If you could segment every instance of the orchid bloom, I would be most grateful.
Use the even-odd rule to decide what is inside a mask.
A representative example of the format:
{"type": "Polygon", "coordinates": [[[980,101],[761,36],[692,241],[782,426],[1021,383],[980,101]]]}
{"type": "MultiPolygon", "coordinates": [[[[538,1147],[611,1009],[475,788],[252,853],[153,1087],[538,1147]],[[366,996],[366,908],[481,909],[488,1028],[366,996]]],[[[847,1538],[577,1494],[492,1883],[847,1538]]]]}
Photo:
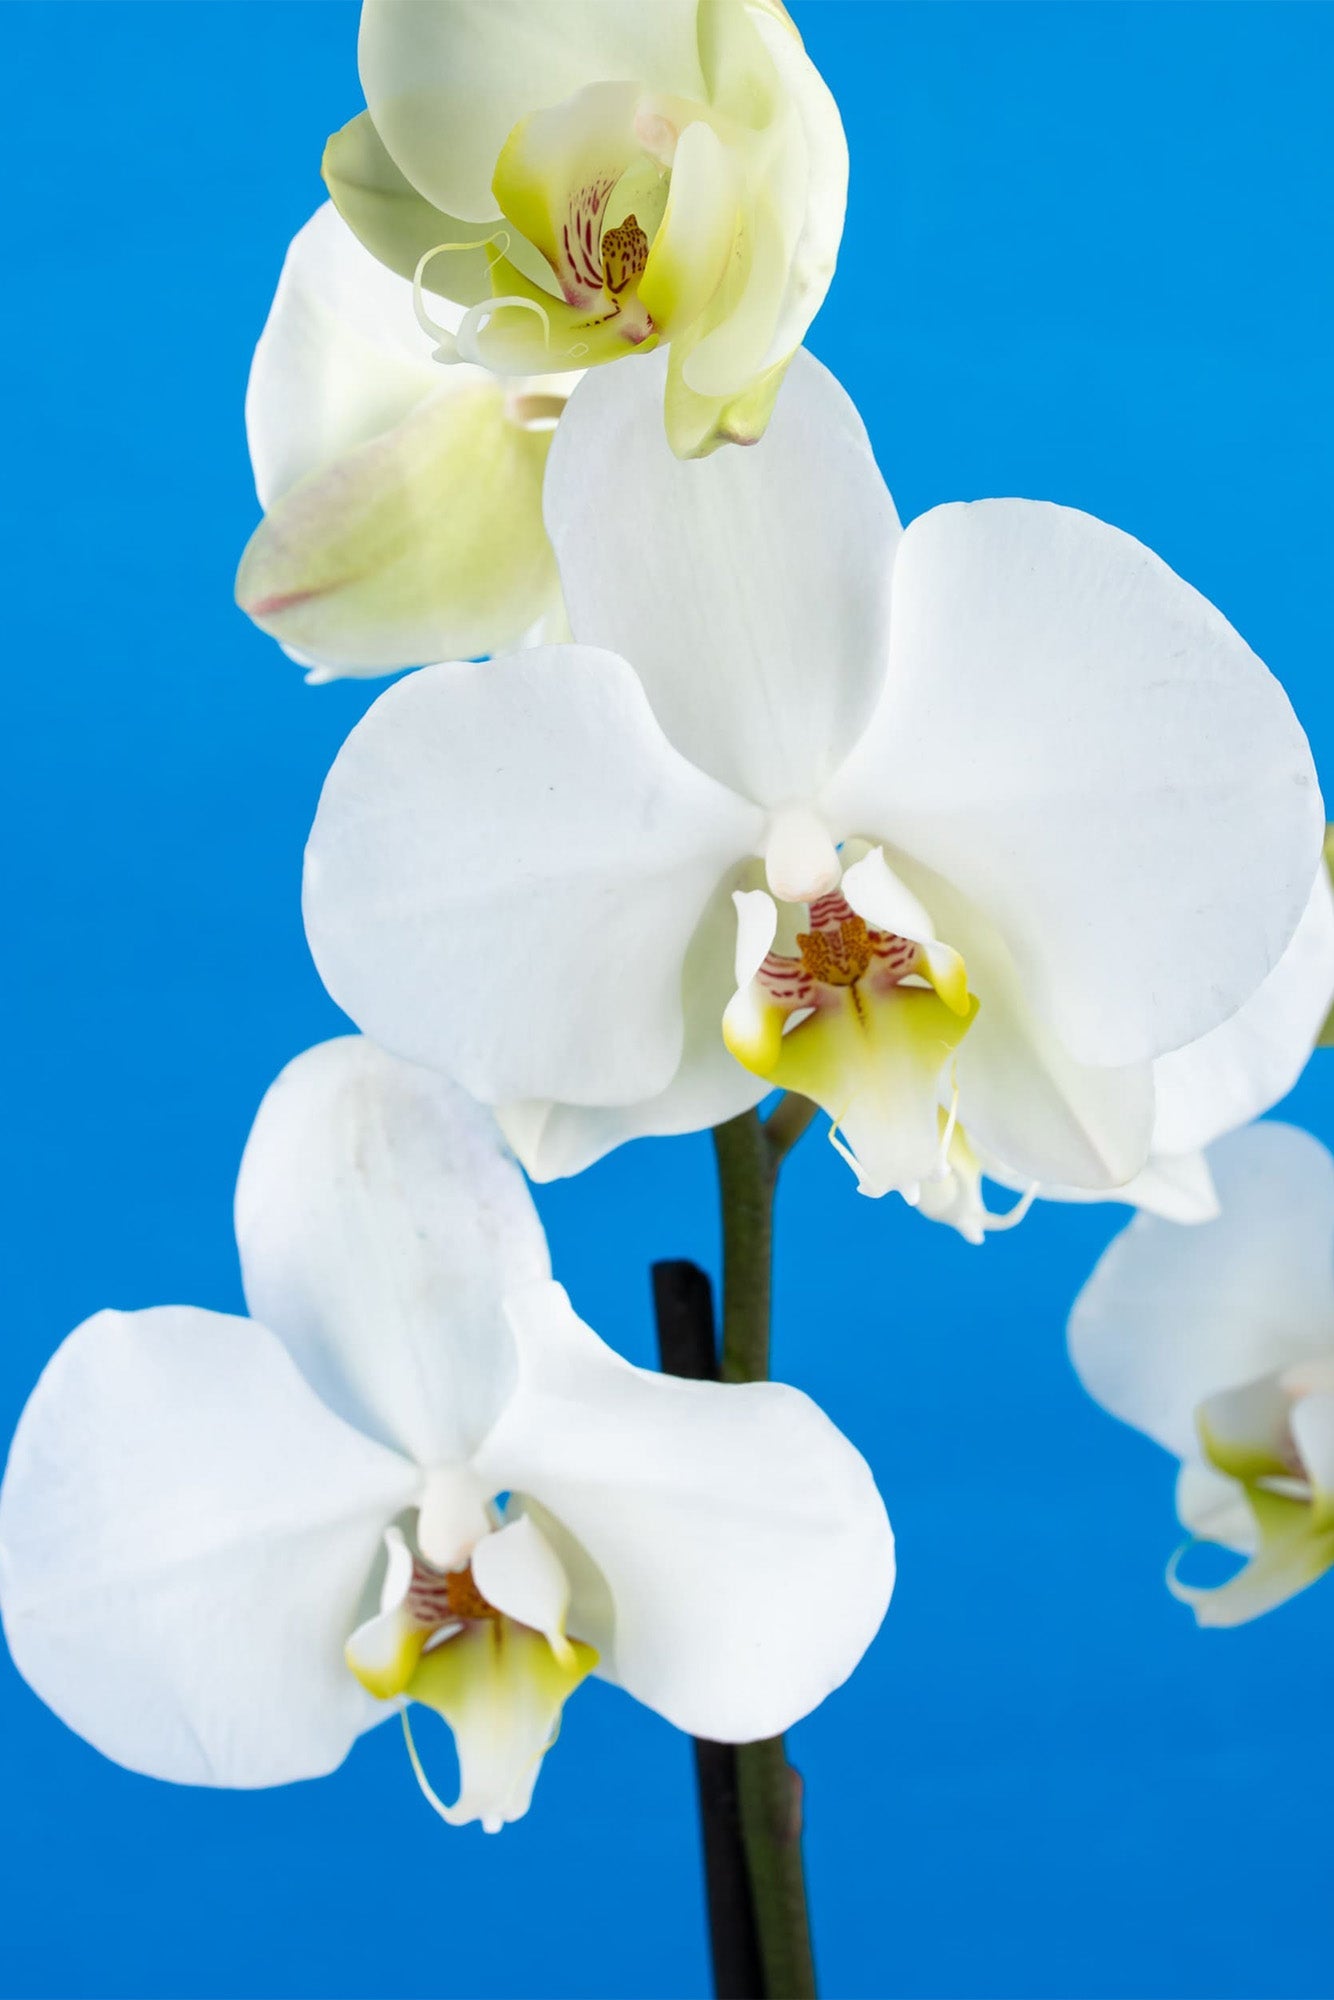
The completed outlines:
{"type": "Polygon", "coordinates": [[[837,110],[780,1],[776,0],[453,0],[364,0],[358,57],[368,110],[329,141],[323,172],[334,201],[369,249],[392,269],[464,307],[461,321],[436,328],[440,354],[513,376],[590,366],[670,343],[665,409],[671,445],[682,456],[703,455],[725,441],[751,442],[763,432],[789,360],[821,305],[833,274],[846,204],[847,150],[837,110]]]}
{"type": "Polygon", "coordinates": [[[1099,1191],[1049,1185],[1023,1187],[1003,1162],[980,1158],[957,1123],[946,1155],[949,1170],[941,1180],[924,1184],[920,1205],[924,1213],[951,1224],[972,1243],[1021,1219],[1033,1196],[1071,1202],[1113,1200],[1141,1208],[1180,1224],[1211,1220],[1221,1212],[1204,1150],[1223,1134],[1256,1120],[1289,1092],[1305,1067],[1334,1002],[1334,895],[1326,865],[1321,866],[1299,926],[1277,966],[1236,1014],[1196,1042],[1157,1059],[1153,1067],[1155,1112],[1149,1159],[1139,1173],[1121,1187],[1099,1191]],[[1019,1193],[1023,1199],[998,1214],[987,1209],[980,1184],[984,1176],[1019,1193]]]}
{"type": "Polygon", "coordinates": [[[542,522],[541,489],[550,436],[576,378],[566,375],[501,383],[478,367],[441,368],[413,315],[412,287],[367,253],[328,203],[295,236],[253,362],[245,405],[250,452],[264,519],[246,548],[237,577],[237,602],[320,681],[511,649],[528,639],[565,637],[555,562],[542,522]]]}
{"type": "Polygon", "coordinates": [[[1243,1623],[1279,1605],[1334,1566],[1334,1159],[1315,1139],[1291,1126],[1264,1122],[1223,1138],[1209,1153],[1221,1203],[1221,1218],[1189,1230],[1141,1213],[1107,1249],[1075,1305],[1069,1328],[1070,1355],[1085,1389],[1111,1413],[1149,1435],[1182,1462],[1175,1496],[1180,1519],[1192,1537],[1233,1551],[1249,1559],[1231,1580],[1210,1589],[1182,1582],[1175,1559],[1167,1575],[1174,1594],[1192,1606],[1200,1625],[1226,1627],[1243,1623]]]}
{"type": "Polygon", "coordinates": [[[523,1814],[567,1695],[594,1670],[686,1730],[728,1741],[770,1736],[805,1714],[849,1674],[879,1626],[893,1583],[893,1540],[863,1459],[805,1396],[785,1386],[683,1382],[630,1367],[581,1323],[549,1273],[545,1242],[522,1178],[489,1118],[450,1085],[350,1037],[309,1050],[280,1076],[263,1103],[242,1164],[235,1211],[249,1319],[184,1307],[98,1314],[69,1335],[41,1377],[18,1426],[0,1496],[0,1610],[15,1665],[60,1717],[109,1757],[141,1773],[182,1782],[253,1788],[330,1772],[362,1732],[410,1702],[436,1709],[455,1732],[462,1790],[442,1816],[492,1829],[523,1814]]]}
{"type": "Polygon", "coordinates": [[[1013,499],[937,507],[902,530],[854,408],[830,375],[803,351],[765,439],[751,451],[680,466],[657,432],[650,358],[635,369],[592,372],[575,393],[552,446],[544,502],[576,643],[488,664],[430,669],[388,690],[349,736],[328,778],[307,852],[306,930],[326,986],[361,1028],[401,1055],[452,1074],[502,1113],[512,1143],[537,1177],[574,1172],[628,1137],[716,1125],[780,1086],[817,1099],[867,1193],[896,1189],[911,1201],[948,1172],[954,1134],[1028,1182],[1108,1191],[1142,1171],[1154,1137],[1156,1059],[1204,1036],[1244,1005],[1282,955],[1311,896],[1324,824],[1308,747],[1281,688],[1219,613],[1137,541],[1075,510],[1013,499]]]}

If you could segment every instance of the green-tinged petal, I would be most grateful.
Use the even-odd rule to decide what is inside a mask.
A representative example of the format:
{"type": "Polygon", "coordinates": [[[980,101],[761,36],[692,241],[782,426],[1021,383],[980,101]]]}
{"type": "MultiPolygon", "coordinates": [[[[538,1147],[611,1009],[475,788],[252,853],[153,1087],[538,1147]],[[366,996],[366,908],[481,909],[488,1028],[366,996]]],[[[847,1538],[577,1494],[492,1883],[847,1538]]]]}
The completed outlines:
{"type": "MultiPolygon", "coordinates": [[[[300,230],[288,248],[274,298],[251,364],[245,403],[247,437],[260,507],[268,511],[304,477],[394,428],[439,390],[446,378],[434,356],[436,343],[416,322],[411,286],[378,262],[361,244],[330,202],[325,202],[300,230]]],[[[441,302],[435,310],[458,320],[441,302]]]]}
{"type": "Polygon", "coordinates": [[[1203,1588],[1182,1583],[1177,1572],[1180,1556],[1169,1566],[1167,1581],[1174,1596],[1191,1607],[1200,1626],[1228,1628],[1246,1623],[1273,1609],[1319,1579],[1334,1563],[1334,1527],[1316,1527],[1309,1502],[1251,1486],[1245,1493],[1257,1532],[1257,1552],[1238,1574],[1220,1587],[1203,1588]]]}
{"type": "Polygon", "coordinates": [[[710,124],[698,119],[683,130],[676,148],[665,211],[639,286],[639,296],[661,336],[670,338],[696,320],[720,287],[733,255],[740,221],[736,165],[710,124]]]}
{"type": "Polygon", "coordinates": [[[557,105],[588,86],[606,82],[637,83],[644,91],[699,99],[705,94],[698,53],[696,0],[482,0],[366,0],[361,13],[359,67],[366,100],[386,147],[412,183],[443,210],[481,220],[493,212],[492,178],[498,158],[515,125],[538,107],[557,105]]]}
{"type": "MultiPolygon", "coordinates": [[[[446,246],[461,246],[431,258],[422,272],[423,287],[467,307],[488,296],[491,288],[485,246],[503,226],[499,214],[484,222],[467,222],[446,214],[419,193],[399,170],[380,139],[369,113],[363,112],[331,136],[326,146],[320,170],[335,206],[367,250],[396,274],[413,280],[423,257],[446,246]]],[[[531,276],[539,278],[543,269],[541,259],[530,254],[531,276]]],[[[511,254],[522,263],[524,253],[511,243],[511,254]]]]}
{"type": "Polygon", "coordinates": [[[683,380],[698,396],[730,400],[752,391],[758,379],[782,356],[771,351],[786,280],[786,250],[780,220],[765,190],[747,206],[743,205],[732,258],[710,306],[692,327],[683,355],[683,380]]]}
{"type": "Polygon", "coordinates": [[[443,1817],[456,1826],[478,1821],[492,1833],[526,1814],[543,1756],[555,1739],[564,1702],[597,1664],[598,1654],[590,1647],[573,1641],[563,1663],[542,1635],[503,1617],[477,1621],[424,1656],[407,1690],[411,1699],[438,1712],[454,1733],[460,1772],[460,1794],[454,1805],[438,1804],[443,1817]]]}
{"type": "Polygon", "coordinates": [[[253,620],[279,640],[320,658],[334,673],[371,674],[445,658],[475,656],[511,648],[558,600],[558,581],[541,514],[541,487],[551,433],[523,428],[508,419],[502,385],[450,369],[439,392],[392,429],[300,481],[265,518],[244,553],[237,578],[237,601],[253,620]]]}
{"type": "Polygon", "coordinates": [[[800,345],[823,302],[834,275],[845,219],[849,165],[847,144],[837,104],[782,9],[752,4],[750,12],[785,92],[789,118],[774,133],[775,164],[779,173],[773,191],[784,212],[787,276],[775,334],[774,358],[800,345]]]}
{"type": "Polygon", "coordinates": [[[777,70],[749,8],[738,0],[699,0],[698,25],[700,60],[712,111],[743,126],[757,129],[771,122],[782,99],[777,70]]]}
{"type": "Polygon", "coordinates": [[[665,401],[665,423],[672,450],[679,459],[703,458],[726,444],[752,445],[764,434],[792,358],[789,354],[741,393],[730,397],[705,397],[692,390],[684,379],[684,357],[678,354],[679,342],[673,342],[669,356],[665,401]]]}

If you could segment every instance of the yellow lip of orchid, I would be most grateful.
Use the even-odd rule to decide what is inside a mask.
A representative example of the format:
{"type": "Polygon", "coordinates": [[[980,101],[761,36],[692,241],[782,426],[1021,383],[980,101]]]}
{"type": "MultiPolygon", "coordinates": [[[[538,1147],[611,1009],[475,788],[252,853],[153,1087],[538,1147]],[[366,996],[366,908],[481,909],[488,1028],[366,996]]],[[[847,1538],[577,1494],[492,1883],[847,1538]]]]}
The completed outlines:
{"type": "Polygon", "coordinates": [[[922,1183],[944,1175],[953,1121],[940,1115],[952,1060],[977,1011],[959,955],[934,940],[925,943],[869,924],[836,889],[809,901],[809,928],[796,932],[796,953],[774,951],[778,908],[764,891],[739,891],[734,898],[739,917],[737,991],[723,1018],[723,1038],[732,1055],[755,1074],[821,1104],[833,1121],[830,1139],[858,1173],[860,1191],[876,1194],[895,1188],[916,1202],[922,1183]]]}
{"type": "Polygon", "coordinates": [[[441,1800],[426,1775],[406,1713],[403,1719],[410,1762],[423,1794],[443,1819],[457,1825],[477,1820],[491,1833],[526,1813],[543,1755],[555,1740],[564,1701],[598,1664],[598,1650],[566,1635],[563,1624],[570,1591],[562,1566],[543,1531],[523,1513],[483,1537],[470,1558],[452,1569],[435,1568],[413,1552],[398,1526],[385,1533],[386,1565],[380,1612],[354,1630],[344,1649],[348,1667],[365,1689],[379,1701],[417,1703],[440,1714],[454,1733],[460,1768],[460,1796],[452,1805],[441,1800]],[[496,1598],[505,1600],[513,1589],[517,1566],[495,1552],[517,1544],[525,1607],[546,1629],[511,1615],[483,1591],[474,1567],[480,1565],[496,1598]]]}
{"type": "Polygon", "coordinates": [[[1334,1496],[1303,1444],[1303,1404],[1334,1402],[1334,1356],[1313,1359],[1209,1396],[1196,1411],[1196,1425],[1205,1461],[1235,1485],[1251,1522],[1252,1552],[1240,1570],[1223,1584],[1207,1588],[1182,1582],[1178,1569],[1193,1545],[1188,1540],[1168,1564],[1167,1582],[1174,1596],[1191,1607],[1201,1626],[1228,1628],[1247,1622],[1284,1603],[1334,1567],[1334,1496]]]}

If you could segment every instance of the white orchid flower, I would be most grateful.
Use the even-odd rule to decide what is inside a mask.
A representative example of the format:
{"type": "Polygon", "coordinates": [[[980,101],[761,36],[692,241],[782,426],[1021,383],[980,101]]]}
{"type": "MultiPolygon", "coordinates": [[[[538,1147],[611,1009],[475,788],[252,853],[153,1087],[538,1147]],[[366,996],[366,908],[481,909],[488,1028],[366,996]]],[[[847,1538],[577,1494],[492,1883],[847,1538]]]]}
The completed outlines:
{"type": "Polygon", "coordinates": [[[939,1181],[923,1184],[922,1211],[950,1224],[973,1243],[1020,1220],[1034,1195],[1069,1202],[1111,1200],[1142,1208],[1179,1224],[1211,1220],[1221,1212],[1204,1150],[1224,1134],[1256,1120],[1289,1093],[1304,1069],[1334,1002],[1334,898],[1327,867],[1322,863],[1298,928],[1277,966],[1236,1014],[1196,1042],[1158,1059],[1153,1066],[1155,1113],[1149,1159],[1139,1173],[1121,1187],[1100,1191],[1050,1185],[1025,1187],[1002,1161],[980,1158],[957,1123],[947,1153],[949,1172],[939,1181]],[[981,1185],[984,1176],[1022,1195],[1023,1199],[1001,1212],[988,1211],[981,1185]]]}
{"type": "Polygon", "coordinates": [[[522,1178],[489,1119],[452,1087],[351,1038],[313,1048],[284,1071],[263,1103],[243,1161],[235,1209],[249,1320],[187,1307],[95,1315],[63,1342],[19,1420],[0,1497],[0,1612],[16,1667],[64,1721],[120,1764],[162,1779],[247,1788],[329,1772],[363,1731],[411,1701],[436,1709],[454,1729],[462,1791],[444,1817],[493,1829],[523,1813],[567,1695],[594,1668],[683,1729],[726,1741],[770,1736],[806,1713],[849,1674],[877,1629],[893,1586],[893,1537],[864,1460],[805,1396],[785,1386],[687,1383],[630,1367],[580,1322],[549,1273],[545,1243],[522,1178]]]}
{"type": "Polygon", "coordinates": [[[1108,1247],[1076,1304],[1069,1327],[1070,1354],[1083,1385],[1110,1412],[1149,1435],[1182,1462],[1176,1495],[1179,1517],[1191,1536],[1249,1558],[1232,1580],[1210,1589],[1182,1582],[1174,1559],[1168,1581],[1204,1626],[1234,1626],[1270,1610],[1321,1576],[1334,1562],[1334,1159],[1313,1137],[1290,1126],[1266,1122],[1228,1135],[1208,1155],[1222,1205],[1219,1219],[1188,1230],[1143,1213],[1108,1247]]]}
{"type": "Polygon", "coordinates": [[[792,353],[799,347],[832,279],[845,213],[848,152],[837,110],[780,1],[773,0],[450,0],[364,0],[358,60],[369,110],[331,140],[323,168],[333,198],[366,245],[390,267],[464,306],[462,321],[438,328],[441,351],[510,375],[587,367],[670,342],[665,421],[675,451],[689,457],[762,433],[792,353]]]}
{"type": "Polygon", "coordinates": [[[246,399],[247,430],[258,495],[266,513],[240,561],[236,594],[241,607],[320,681],[508,650],[528,639],[565,637],[554,558],[541,518],[541,487],[550,437],[576,376],[502,381],[477,367],[442,368],[414,316],[412,286],[372,258],[328,203],[299,231],[288,252],[271,311],[255,352],[246,399]]]}
{"type": "Polygon", "coordinates": [[[633,1134],[717,1124],[778,1085],[822,1103],[866,1190],[917,1196],[946,1172],[953,1128],[1028,1182],[1110,1190],[1141,1172],[1153,1141],[1156,1059],[1207,1034],[1246,1003],[1284,951],[1310,898],[1324,825],[1307,743],[1279,686],[1218,612],[1131,537],[1073,510],[1012,499],[936,508],[902,531],[854,409],[831,376],[803,352],[765,439],[751,451],[679,466],[657,433],[649,359],[636,369],[595,371],[578,388],[552,445],[545,504],[576,644],[471,667],[431,669],[388,691],[350,735],[328,778],[307,853],[307,936],[331,994],[377,1040],[496,1103],[530,1172],[571,1173],[633,1134]]]}

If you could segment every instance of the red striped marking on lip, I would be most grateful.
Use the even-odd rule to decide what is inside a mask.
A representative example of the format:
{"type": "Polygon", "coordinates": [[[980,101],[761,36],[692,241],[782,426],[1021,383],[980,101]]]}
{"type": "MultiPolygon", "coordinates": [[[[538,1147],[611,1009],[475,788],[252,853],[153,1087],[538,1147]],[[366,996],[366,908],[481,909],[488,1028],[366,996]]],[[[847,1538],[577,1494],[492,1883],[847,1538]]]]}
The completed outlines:
{"type": "Polygon", "coordinates": [[[571,194],[566,219],[561,228],[562,267],[555,270],[568,303],[578,308],[589,307],[603,294],[604,268],[600,250],[601,222],[610,195],[616,184],[615,176],[603,176],[585,185],[571,194]]]}

